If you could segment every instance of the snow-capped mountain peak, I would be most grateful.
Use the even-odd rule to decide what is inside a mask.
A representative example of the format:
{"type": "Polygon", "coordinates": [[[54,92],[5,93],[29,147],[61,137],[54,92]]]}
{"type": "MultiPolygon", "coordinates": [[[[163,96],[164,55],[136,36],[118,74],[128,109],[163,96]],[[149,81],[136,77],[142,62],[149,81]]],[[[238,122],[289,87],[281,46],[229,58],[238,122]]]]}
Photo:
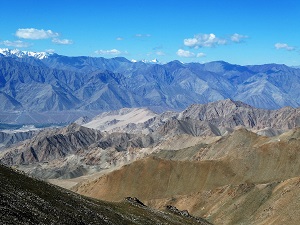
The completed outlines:
{"type": "Polygon", "coordinates": [[[16,49],[0,48],[0,54],[4,55],[5,56],[13,56],[21,58],[28,57],[34,57],[38,59],[42,59],[47,58],[54,53],[44,52],[37,52],[27,51],[23,51],[16,49]]]}
{"type": "Polygon", "coordinates": [[[154,63],[158,63],[159,62],[156,58],[150,61],[150,62],[154,63]]]}
{"type": "Polygon", "coordinates": [[[149,60],[143,59],[145,60],[141,60],[141,62],[146,63],[152,63],[156,64],[160,62],[155,58],[156,59],[149,60]]]}

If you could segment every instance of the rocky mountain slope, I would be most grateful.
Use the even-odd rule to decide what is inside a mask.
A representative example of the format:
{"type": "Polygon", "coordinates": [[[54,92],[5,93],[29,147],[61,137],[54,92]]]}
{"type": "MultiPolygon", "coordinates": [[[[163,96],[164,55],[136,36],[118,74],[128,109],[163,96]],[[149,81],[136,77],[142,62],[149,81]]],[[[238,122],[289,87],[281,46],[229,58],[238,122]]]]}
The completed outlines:
{"type": "Polygon", "coordinates": [[[192,105],[189,107],[179,115],[179,118],[186,118],[186,117],[198,120],[205,121],[212,123],[217,126],[222,126],[232,128],[240,125],[249,128],[253,128],[258,130],[270,127],[278,129],[289,129],[297,127],[300,125],[300,108],[296,108],[286,107],[276,110],[268,110],[256,108],[239,101],[234,101],[227,99],[227,100],[210,103],[201,105],[197,104],[192,105]]]}
{"type": "Polygon", "coordinates": [[[135,195],[146,203],[158,208],[170,204],[180,209],[187,209],[194,215],[203,217],[217,224],[296,224],[300,217],[292,215],[299,215],[299,199],[295,198],[299,193],[300,168],[299,163],[300,129],[298,128],[276,137],[266,137],[260,136],[244,129],[240,129],[227,136],[213,143],[206,145],[199,145],[183,150],[179,153],[177,151],[172,155],[161,152],[156,153],[154,157],[146,158],[134,162],[99,178],[77,185],[73,190],[85,195],[102,199],[118,201],[128,195],[135,195]]]}
{"type": "Polygon", "coordinates": [[[257,109],[243,103],[230,100],[225,100],[202,105],[193,105],[180,113],[168,112],[157,115],[146,109],[124,109],[117,111],[103,113],[81,126],[74,123],[64,128],[48,129],[44,130],[31,139],[0,152],[0,161],[8,165],[18,165],[24,170],[33,175],[44,178],[73,178],[98,172],[108,169],[113,169],[160,150],[178,150],[199,145],[206,145],[217,140],[221,137],[229,134],[239,127],[243,127],[259,134],[272,137],[299,126],[300,122],[299,109],[287,108],[276,110],[269,110],[257,109]]]}
{"type": "Polygon", "coordinates": [[[131,161],[138,157],[142,157],[153,150],[144,151],[141,149],[146,149],[152,146],[155,142],[155,137],[150,135],[119,133],[114,133],[110,134],[96,130],[80,126],[75,124],[72,124],[64,128],[48,129],[42,131],[31,139],[0,152],[0,162],[7,165],[19,165],[24,170],[35,176],[44,178],[72,178],[99,171],[131,161]]]}
{"type": "Polygon", "coordinates": [[[11,146],[11,145],[31,138],[39,131],[35,130],[10,130],[12,131],[6,130],[2,130],[4,131],[0,131],[0,149],[11,146]]]}
{"type": "Polygon", "coordinates": [[[255,66],[245,66],[233,65],[222,61],[203,64],[195,63],[184,64],[177,61],[173,61],[162,65],[139,62],[134,63],[124,58],[115,58],[111,59],[86,57],[70,57],[51,54],[46,57],[36,57],[32,53],[19,56],[12,54],[0,55],[0,97],[1,101],[0,110],[6,112],[24,111],[29,113],[52,111],[88,110],[105,111],[114,110],[126,107],[149,107],[157,111],[165,111],[166,109],[181,110],[194,103],[206,103],[229,98],[242,101],[258,108],[274,109],[286,106],[298,107],[300,96],[299,88],[300,78],[300,70],[296,68],[291,68],[284,65],[271,64],[255,66]]]}
{"type": "Polygon", "coordinates": [[[81,123],[83,126],[104,131],[115,132],[113,131],[132,133],[159,133],[160,136],[182,134],[189,134],[193,136],[220,136],[232,131],[235,127],[240,126],[268,136],[276,135],[293,128],[300,126],[300,108],[285,107],[277,110],[269,110],[256,108],[239,101],[235,101],[228,99],[205,104],[194,104],[190,106],[183,111],[178,113],[174,112],[165,112],[161,114],[155,114],[150,111],[143,109],[124,109],[111,112],[103,113],[90,120],[88,123],[81,123]]]}
{"type": "Polygon", "coordinates": [[[152,209],[144,205],[138,201],[132,201],[133,198],[127,198],[131,201],[125,201],[121,203],[112,203],[90,199],[50,184],[29,177],[21,173],[0,165],[0,212],[1,224],[171,224],[200,224],[205,225],[211,224],[203,219],[189,216],[184,216],[171,212],[164,212],[152,209]]]}

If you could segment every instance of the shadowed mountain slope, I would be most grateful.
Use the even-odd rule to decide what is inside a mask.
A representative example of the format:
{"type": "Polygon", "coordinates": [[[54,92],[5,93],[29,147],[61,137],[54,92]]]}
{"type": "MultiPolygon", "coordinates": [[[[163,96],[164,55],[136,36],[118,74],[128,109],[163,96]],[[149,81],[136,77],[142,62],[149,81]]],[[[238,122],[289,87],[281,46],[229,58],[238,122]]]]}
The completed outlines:
{"type": "Polygon", "coordinates": [[[135,205],[128,202],[116,203],[112,203],[95,200],[87,198],[50,184],[32,178],[1,165],[0,166],[0,216],[2,224],[171,224],[211,224],[200,218],[186,217],[159,211],[143,206],[137,204],[135,205]]]}
{"type": "Polygon", "coordinates": [[[38,131],[36,130],[18,131],[11,131],[3,130],[5,131],[0,131],[0,150],[2,146],[4,147],[8,147],[13,144],[28,139],[32,138],[38,131]]]}

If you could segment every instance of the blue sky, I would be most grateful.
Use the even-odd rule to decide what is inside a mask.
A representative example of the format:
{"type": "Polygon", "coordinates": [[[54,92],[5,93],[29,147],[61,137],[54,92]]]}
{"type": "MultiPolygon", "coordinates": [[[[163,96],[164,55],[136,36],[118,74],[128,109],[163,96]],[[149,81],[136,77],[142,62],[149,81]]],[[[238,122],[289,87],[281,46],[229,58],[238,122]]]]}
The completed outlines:
{"type": "Polygon", "coordinates": [[[61,55],[76,56],[99,56],[108,58],[122,56],[132,60],[151,60],[155,58],[162,62],[177,60],[185,62],[205,62],[221,60],[240,65],[253,64],[277,63],[291,65],[300,65],[300,32],[298,31],[300,19],[300,0],[287,0],[283,1],[273,0],[222,0],[159,1],[155,0],[149,1],[122,0],[117,1],[49,0],[29,0],[23,1],[1,0],[0,27],[0,47],[30,51],[53,51],[61,55]]]}

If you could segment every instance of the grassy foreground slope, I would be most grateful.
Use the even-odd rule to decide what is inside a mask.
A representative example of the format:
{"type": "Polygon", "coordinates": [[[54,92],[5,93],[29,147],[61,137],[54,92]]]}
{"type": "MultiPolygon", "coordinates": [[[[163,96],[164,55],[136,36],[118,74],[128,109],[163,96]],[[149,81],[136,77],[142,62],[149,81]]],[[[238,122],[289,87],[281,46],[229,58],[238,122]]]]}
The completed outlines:
{"type": "Polygon", "coordinates": [[[0,223],[3,224],[115,224],[205,224],[210,224],[203,221],[195,220],[195,218],[189,218],[165,212],[158,211],[144,206],[137,206],[128,202],[112,203],[90,199],[36,179],[31,178],[21,173],[7,167],[0,165],[0,223]]]}

